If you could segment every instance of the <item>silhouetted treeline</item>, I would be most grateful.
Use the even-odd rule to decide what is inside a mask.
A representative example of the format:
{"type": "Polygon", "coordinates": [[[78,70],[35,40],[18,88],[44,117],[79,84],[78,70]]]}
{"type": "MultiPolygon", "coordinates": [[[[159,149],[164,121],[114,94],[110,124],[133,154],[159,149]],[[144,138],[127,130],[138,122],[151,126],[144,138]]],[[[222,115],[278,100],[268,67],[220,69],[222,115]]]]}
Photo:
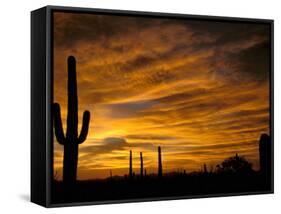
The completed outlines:
{"type": "Polygon", "coordinates": [[[53,186],[52,199],[54,203],[72,202],[95,201],[131,199],[135,199],[159,197],[174,197],[193,196],[228,193],[244,193],[266,191],[268,190],[263,180],[258,172],[253,171],[246,174],[209,172],[205,173],[204,172],[182,173],[174,172],[163,174],[160,179],[157,174],[150,174],[143,177],[135,176],[131,179],[128,177],[115,176],[111,178],[106,179],[82,181],[77,181],[76,185],[72,188],[72,194],[64,195],[63,186],[61,182],[55,182],[53,186]]]}
{"type": "Polygon", "coordinates": [[[185,170],[174,172],[162,172],[162,163],[161,148],[158,147],[158,174],[147,174],[145,169],[144,175],[142,175],[143,166],[144,168],[142,153],[140,153],[140,174],[136,175],[133,171],[132,166],[132,151],[130,151],[129,162],[129,176],[111,176],[105,179],[82,181],[77,181],[72,190],[72,194],[65,195],[63,183],[55,180],[53,187],[52,198],[54,203],[72,202],[93,201],[137,199],[158,197],[195,197],[201,195],[247,193],[253,193],[270,192],[271,167],[268,168],[271,162],[271,156],[268,150],[268,146],[263,145],[271,143],[269,136],[262,134],[260,141],[260,152],[266,154],[259,154],[262,157],[260,170],[256,171],[252,169],[252,164],[243,157],[237,154],[224,160],[213,169],[208,169],[205,163],[201,171],[187,173],[185,170]]]}

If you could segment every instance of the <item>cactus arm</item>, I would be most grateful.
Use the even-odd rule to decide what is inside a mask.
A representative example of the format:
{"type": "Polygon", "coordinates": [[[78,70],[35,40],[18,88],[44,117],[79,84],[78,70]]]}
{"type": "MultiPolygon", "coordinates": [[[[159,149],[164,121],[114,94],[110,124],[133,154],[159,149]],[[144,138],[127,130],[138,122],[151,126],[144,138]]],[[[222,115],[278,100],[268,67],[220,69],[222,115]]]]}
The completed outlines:
{"type": "Polygon", "coordinates": [[[65,140],[66,140],[64,135],[62,123],[61,116],[60,105],[58,103],[54,103],[53,106],[54,122],[55,133],[57,140],[59,144],[63,145],[65,144],[65,140]]]}
{"type": "Polygon", "coordinates": [[[90,113],[89,111],[85,111],[83,115],[83,121],[81,131],[77,141],[79,145],[80,144],[83,143],[85,140],[87,136],[88,132],[90,117],[90,113]]]}

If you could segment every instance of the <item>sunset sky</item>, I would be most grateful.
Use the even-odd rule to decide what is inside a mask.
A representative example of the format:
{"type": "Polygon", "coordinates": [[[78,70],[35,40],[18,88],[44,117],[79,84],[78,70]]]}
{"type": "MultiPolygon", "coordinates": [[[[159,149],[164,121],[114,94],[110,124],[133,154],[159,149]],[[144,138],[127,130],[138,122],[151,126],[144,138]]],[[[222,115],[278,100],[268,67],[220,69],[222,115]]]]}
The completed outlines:
{"type": "MultiPolygon", "coordinates": [[[[244,156],[253,164],[255,169],[259,169],[258,141],[261,133],[269,133],[269,76],[270,66],[269,25],[232,22],[224,22],[175,19],[161,19],[153,18],[54,12],[54,101],[61,104],[64,129],[66,129],[67,91],[67,58],[70,54],[76,57],[79,107],[79,123],[81,123],[83,110],[91,111],[91,117],[88,138],[79,148],[78,179],[86,179],[108,177],[111,169],[114,176],[128,174],[129,158],[129,150],[133,150],[133,167],[135,172],[139,174],[139,152],[143,151],[144,165],[148,173],[157,172],[157,145],[162,147],[163,172],[167,172],[182,169],[188,172],[199,170],[204,163],[214,167],[228,157],[238,154],[244,156]]],[[[54,167],[61,179],[62,173],[63,147],[57,143],[54,136],[54,167]]]]}

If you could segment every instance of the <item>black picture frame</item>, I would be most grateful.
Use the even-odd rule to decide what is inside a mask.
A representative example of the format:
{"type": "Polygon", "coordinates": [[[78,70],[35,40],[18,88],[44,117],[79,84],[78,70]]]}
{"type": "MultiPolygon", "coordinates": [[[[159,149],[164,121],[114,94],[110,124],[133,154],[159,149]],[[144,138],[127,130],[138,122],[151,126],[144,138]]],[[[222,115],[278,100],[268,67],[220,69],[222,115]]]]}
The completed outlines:
{"type": "Polygon", "coordinates": [[[31,12],[31,201],[45,207],[54,207],[101,204],[151,201],[214,197],[274,193],[274,113],[274,24],[274,20],[262,19],[225,17],[194,15],[178,14],[151,12],[99,9],[72,7],[47,6],[31,12]],[[51,202],[51,197],[53,154],[53,143],[52,141],[53,131],[52,113],[53,93],[53,13],[56,11],[75,13],[80,13],[103,14],[140,17],[181,19],[217,21],[224,22],[232,22],[255,23],[266,24],[270,26],[270,44],[271,48],[270,53],[270,121],[271,151],[271,164],[272,168],[271,175],[271,185],[270,190],[258,192],[248,192],[219,194],[173,197],[150,198],[126,200],[102,201],[64,203],[55,204],[51,202]]]}

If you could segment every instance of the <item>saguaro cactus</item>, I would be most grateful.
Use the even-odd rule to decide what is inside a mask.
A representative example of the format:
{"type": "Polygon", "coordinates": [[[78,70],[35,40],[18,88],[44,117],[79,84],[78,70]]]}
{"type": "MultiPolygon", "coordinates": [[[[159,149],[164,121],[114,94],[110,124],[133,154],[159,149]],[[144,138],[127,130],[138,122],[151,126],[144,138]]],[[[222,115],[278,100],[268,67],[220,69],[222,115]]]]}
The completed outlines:
{"type": "Polygon", "coordinates": [[[129,164],[129,176],[131,179],[133,175],[132,166],[132,151],[130,150],[129,164]]]}
{"type": "Polygon", "coordinates": [[[270,137],[266,134],[262,134],[260,138],[259,146],[260,164],[260,171],[263,173],[268,173],[269,170],[270,172],[271,164],[271,146],[270,137]]]}
{"type": "Polygon", "coordinates": [[[54,103],[53,108],[54,123],[55,133],[58,143],[64,146],[63,172],[63,182],[67,184],[71,184],[75,182],[77,174],[78,150],[78,145],[84,142],[87,136],[88,132],[90,117],[90,112],[86,110],[83,114],[83,119],[81,131],[78,137],[78,102],[77,91],[76,68],[76,62],[74,56],[69,56],[68,59],[68,105],[67,120],[67,124],[66,135],[64,132],[62,125],[60,106],[58,103],[54,103]]]}
{"type": "Polygon", "coordinates": [[[162,147],[158,146],[158,177],[162,177],[162,163],[161,152],[161,148],[162,147]]]}
{"type": "Polygon", "coordinates": [[[142,152],[140,152],[140,176],[142,179],[143,175],[143,159],[142,152]]]}
{"type": "Polygon", "coordinates": [[[204,163],[203,167],[203,171],[206,175],[208,172],[207,165],[204,163]]]}

